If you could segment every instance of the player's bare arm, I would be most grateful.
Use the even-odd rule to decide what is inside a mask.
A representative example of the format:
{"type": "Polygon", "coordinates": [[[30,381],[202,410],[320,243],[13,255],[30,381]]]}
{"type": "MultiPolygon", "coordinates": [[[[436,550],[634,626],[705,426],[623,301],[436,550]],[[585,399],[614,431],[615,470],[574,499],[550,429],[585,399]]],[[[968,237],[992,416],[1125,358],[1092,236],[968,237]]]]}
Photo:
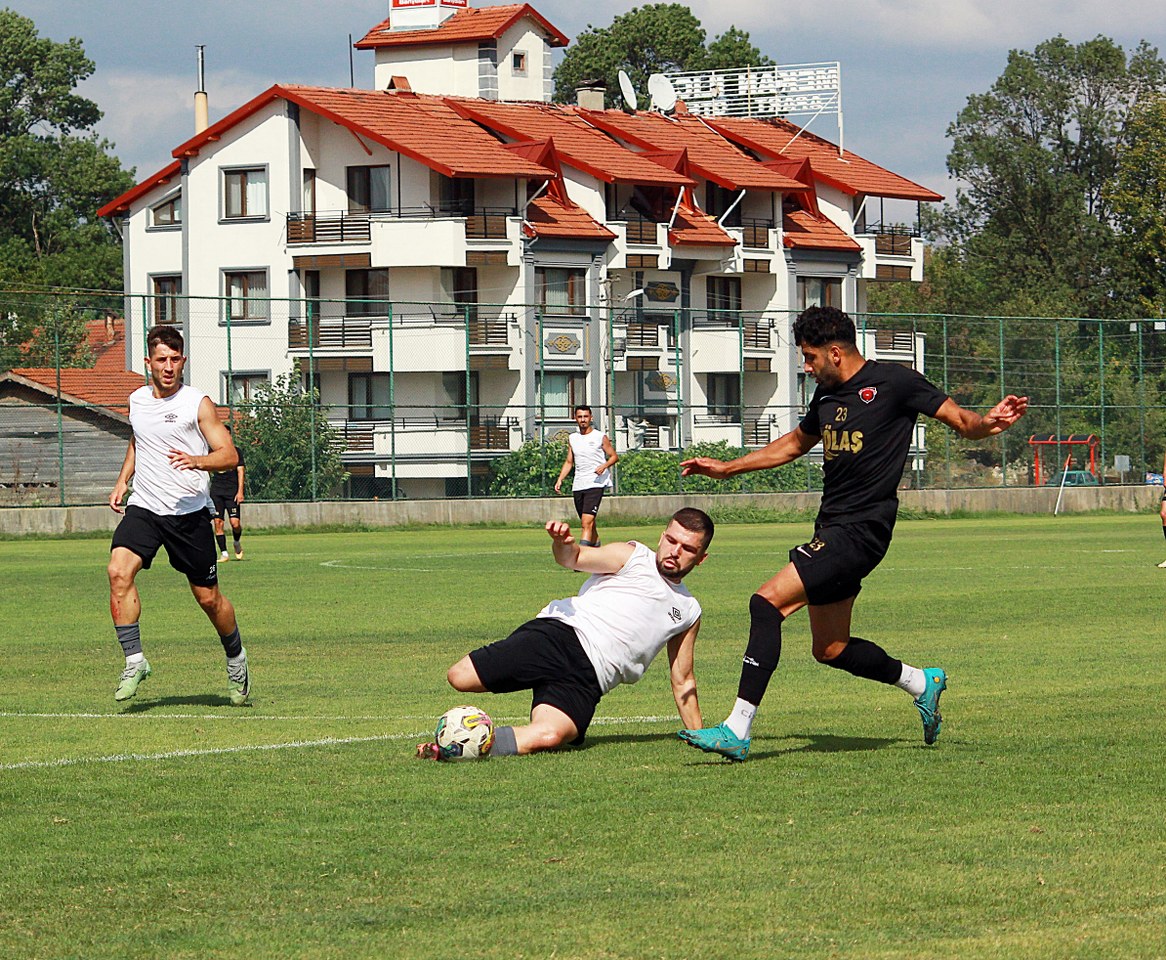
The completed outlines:
{"type": "Polygon", "coordinates": [[[109,498],[109,506],[116,512],[120,514],[124,513],[123,502],[129,487],[129,480],[133,475],[136,464],[136,449],[134,439],[131,435],[121,469],[109,498]]]}
{"type": "Polygon", "coordinates": [[[805,432],[798,427],[762,448],[731,461],[726,462],[707,457],[699,457],[682,461],[682,476],[698,474],[718,479],[723,479],[742,473],[777,467],[793,461],[807,453],[821,439],[805,432]]]}
{"type": "Polygon", "coordinates": [[[245,478],[244,480],[245,468],[241,463],[237,468],[238,484],[238,489],[234,499],[238,503],[244,503],[244,488],[245,478]]]}
{"type": "Polygon", "coordinates": [[[545,528],[552,541],[552,552],[556,563],[568,569],[595,574],[609,574],[618,572],[627,562],[635,549],[630,543],[621,542],[583,549],[572,535],[570,525],[562,521],[548,521],[545,528]]]}
{"type": "Polygon", "coordinates": [[[168,455],[171,465],[178,469],[191,469],[212,472],[225,470],[237,466],[238,456],[231,434],[219,419],[214,405],[208,397],[204,397],[200,403],[198,411],[198,425],[210,448],[210,453],[203,455],[194,455],[187,451],[171,449],[168,455]]]}
{"type": "Polygon", "coordinates": [[[555,483],[554,488],[556,493],[561,492],[561,486],[564,480],[573,468],[573,453],[568,443],[567,452],[559,475],[555,483]]]}
{"type": "Polygon", "coordinates": [[[1029,398],[1008,395],[999,402],[984,416],[961,407],[949,397],[935,413],[935,418],[949,426],[966,439],[980,439],[998,434],[1014,425],[1026,412],[1029,398]]]}
{"type": "Polygon", "coordinates": [[[694,672],[694,647],[700,624],[699,620],[684,633],[671,639],[668,644],[668,654],[670,666],[670,680],[679,715],[686,729],[697,729],[702,723],[702,717],[698,702],[696,682],[694,672]]]}
{"type": "Polygon", "coordinates": [[[618,461],[619,457],[612,442],[605,434],[602,439],[602,448],[607,458],[600,468],[595,472],[603,473],[615,465],[618,461]]]}

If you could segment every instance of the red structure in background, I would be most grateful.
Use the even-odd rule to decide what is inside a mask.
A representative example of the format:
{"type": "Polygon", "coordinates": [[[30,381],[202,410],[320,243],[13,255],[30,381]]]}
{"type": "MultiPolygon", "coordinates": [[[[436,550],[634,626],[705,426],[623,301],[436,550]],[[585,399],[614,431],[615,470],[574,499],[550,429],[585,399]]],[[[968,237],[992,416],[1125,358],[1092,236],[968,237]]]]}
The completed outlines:
{"type": "Polygon", "coordinates": [[[1097,436],[1091,434],[1061,436],[1055,435],[1034,435],[1029,438],[1029,444],[1033,447],[1035,467],[1035,485],[1043,485],[1048,479],[1043,473],[1042,451],[1047,455],[1056,455],[1055,464],[1059,464],[1061,448],[1067,448],[1068,452],[1062,469],[1068,469],[1074,454],[1073,446],[1088,446],[1088,471],[1097,478],[1097,448],[1100,442],[1097,436]]]}

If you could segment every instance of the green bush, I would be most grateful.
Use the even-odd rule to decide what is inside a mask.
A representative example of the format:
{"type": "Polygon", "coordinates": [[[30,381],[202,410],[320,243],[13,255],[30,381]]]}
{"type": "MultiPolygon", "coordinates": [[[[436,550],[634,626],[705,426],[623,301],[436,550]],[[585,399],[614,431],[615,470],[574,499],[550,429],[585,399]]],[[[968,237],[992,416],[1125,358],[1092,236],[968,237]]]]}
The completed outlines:
{"type": "Polygon", "coordinates": [[[487,495],[493,497],[520,497],[543,496],[551,494],[567,452],[566,439],[542,442],[535,440],[527,441],[517,450],[493,461],[487,495]]]}

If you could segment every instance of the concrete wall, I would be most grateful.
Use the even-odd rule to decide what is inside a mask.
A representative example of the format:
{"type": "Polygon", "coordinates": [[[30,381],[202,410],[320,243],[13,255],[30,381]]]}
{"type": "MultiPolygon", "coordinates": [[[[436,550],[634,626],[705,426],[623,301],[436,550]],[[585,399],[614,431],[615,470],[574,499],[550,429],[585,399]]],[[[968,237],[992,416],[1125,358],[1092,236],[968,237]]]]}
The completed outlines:
{"type": "MultiPolygon", "coordinates": [[[[406,524],[538,523],[557,518],[576,519],[569,497],[554,498],[457,500],[373,501],[302,503],[245,503],[243,517],[247,529],[350,524],[391,527],[406,524]]],[[[995,488],[947,490],[903,491],[900,495],[903,510],[948,514],[959,511],[1050,515],[1057,500],[1056,488],[995,488]]],[[[741,494],[737,495],[680,495],[611,497],[606,500],[600,516],[610,522],[621,519],[667,516],[684,505],[710,510],[745,507],[785,511],[816,509],[817,494],[741,494]]],[[[73,507],[0,508],[0,535],[54,536],[66,533],[112,530],[120,517],[106,506],[73,507]]],[[[1163,488],[1141,485],[1065,489],[1061,512],[1074,513],[1104,510],[1131,512],[1156,512],[1163,488]]]]}

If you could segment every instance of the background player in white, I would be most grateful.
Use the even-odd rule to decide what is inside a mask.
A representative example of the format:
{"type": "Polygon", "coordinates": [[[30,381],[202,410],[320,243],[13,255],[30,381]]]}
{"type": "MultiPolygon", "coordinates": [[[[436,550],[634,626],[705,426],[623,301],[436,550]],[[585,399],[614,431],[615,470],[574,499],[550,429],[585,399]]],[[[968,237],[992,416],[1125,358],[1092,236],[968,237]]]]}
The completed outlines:
{"type": "Polygon", "coordinates": [[[919,413],[935,418],[970,440],[996,435],[1012,426],[1027,410],[1027,397],[1007,396],[984,416],[964,409],[916,371],[891,363],[868,361],[857,351],[855,326],[847,314],[833,307],[814,307],[802,312],[793,325],[794,342],[802,348],[805,372],[819,384],[801,424],[763,448],[727,463],[703,456],[683,462],[683,473],[721,478],[789,463],[822,442],[824,465],[823,493],[813,540],[789,551],[790,562],[757,590],[750,600],[750,629],[735,706],[723,724],[705,729],[686,729],[678,735],[697,748],[743,762],[749,753],[752,722],[780,656],[782,621],[807,605],[816,660],[862,678],[897,686],[910,694],[922,719],[925,743],[934,743],[940,732],[939,696],[946,687],[947,675],[939,668],[920,669],[893,658],[876,643],[850,634],[852,609],[863,579],[878,565],[889,547],[898,508],[897,492],[919,413]]]}
{"type": "Polygon", "coordinates": [[[610,439],[603,433],[594,429],[592,409],[586,405],[577,405],[574,409],[574,418],[578,427],[578,433],[569,436],[567,453],[554,489],[558,494],[566,475],[574,469],[572,490],[576,509],[582,525],[581,546],[599,547],[600,541],[596,526],[596,518],[604,493],[612,484],[610,469],[617,463],[619,458],[610,439]]]}
{"type": "Polygon", "coordinates": [[[134,579],[141,569],[149,568],[159,548],[164,546],[171,566],[187,576],[192,592],[217,631],[227,658],[228,690],[232,705],[243,705],[250,694],[248,665],[232,604],[218,589],[215,543],[210,520],[207,472],[232,468],[238,460],[234,444],[208,396],[181,382],[185,360],[182,334],[170,326],[156,326],[147,333],[149,383],[130,395],[130,419],[133,430],[123,465],[108,501],[113,510],[124,515],[113,535],[108,569],[111,615],[127,662],[114,697],[118,702],[132,698],[152,670],[142,651],[139,624],[141,601],[134,579]],[[122,502],[132,483],[132,491],[123,512],[122,502]]]}
{"type": "MultiPolygon", "coordinates": [[[[446,678],[455,689],[467,693],[501,693],[532,689],[531,721],[527,726],[497,726],[491,755],[524,754],[582,742],[600,698],[621,683],[636,683],[660,650],[667,645],[672,692],[682,721],[687,726],[699,726],[701,719],[694,673],[694,647],[701,620],[701,606],[680,581],[704,560],[714,532],[713,521],[702,511],[689,507],[675,512],[654,550],[633,540],[583,551],[565,522],[547,522],[554,560],[563,567],[592,574],[574,597],[554,601],[505,639],[470,652],[450,668],[446,678]]],[[[417,748],[418,757],[437,759],[436,743],[422,743],[417,748]]]]}

